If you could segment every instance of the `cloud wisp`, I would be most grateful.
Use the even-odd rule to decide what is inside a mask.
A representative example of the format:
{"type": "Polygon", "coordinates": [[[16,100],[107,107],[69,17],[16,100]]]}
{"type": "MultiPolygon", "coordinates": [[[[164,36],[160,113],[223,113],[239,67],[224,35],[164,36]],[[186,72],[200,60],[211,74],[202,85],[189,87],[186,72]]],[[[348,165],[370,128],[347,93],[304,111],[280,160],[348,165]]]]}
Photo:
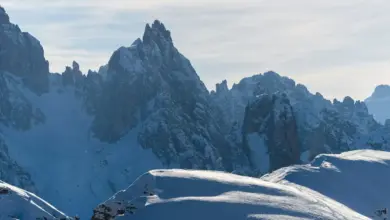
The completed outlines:
{"type": "Polygon", "coordinates": [[[83,70],[96,69],[107,62],[112,52],[122,45],[129,45],[137,38],[141,36],[146,23],[158,19],[162,20],[172,32],[174,41],[179,50],[190,59],[207,86],[212,89],[215,83],[226,79],[232,84],[245,77],[271,69],[307,85],[312,92],[318,91],[328,98],[341,98],[347,95],[360,99],[367,98],[377,84],[390,84],[389,68],[390,46],[386,43],[390,36],[390,31],[386,27],[390,20],[390,3],[383,0],[363,1],[365,0],[323,1],[299,0],[295,1],[283,0],[216,0],[212,1],[168,0],[164,1],[156,0],[114,0],[110,1],[96,0],[60,0],[56,1],[42,0],[4,0],[2,4],[11,16],[12,21],[19,24],[23,30],[29,31],[41,41],[45,49],[46,57],[51,62],[51,71],[60,72],[75,59],[79,62],[83,70]]]}

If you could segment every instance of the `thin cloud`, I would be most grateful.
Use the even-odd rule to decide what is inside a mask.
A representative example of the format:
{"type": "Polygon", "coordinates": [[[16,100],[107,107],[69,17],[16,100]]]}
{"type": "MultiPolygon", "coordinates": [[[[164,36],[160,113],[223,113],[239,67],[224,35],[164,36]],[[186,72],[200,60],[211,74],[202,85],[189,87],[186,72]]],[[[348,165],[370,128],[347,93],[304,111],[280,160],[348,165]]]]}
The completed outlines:
{"type": "Polygon", "coordinates": [[[136,38],[141,37],[145,24],[156,19],[162,20],[171,31],[175,44],[190,60],[207,86],[212,90],[215,83],[227,79],[231,85],[244,77],[271,69],[293,78],[299,82],[304,83],[313,91],[320,91],[324,96],[341,98],[346,95],[361,99],[366,98],[373,90],[376,84],[390,83],[390,79],[387,75],[389,66],[386,61],[390,55],[390,47],[387,42],[390,37],[390,30],[386,27],[390,20],[390,2],[383,0],[350,0],[340,1],[336,0],[324,1],[300,0],[295,1],[285,0],[212,0],[201,0],[197,1],[185,0],[114,0],[110,1],[96,0],[3,0],[2,4],[10,14],[12,21],[19,24],[23,30],[29,31],[41,41],[45,49],[46,58],[51,62],[51,71],[60,72],[75,59],[80,63],[82,70],[95,69],[106,63],[113,51],[122,45],[130,45],[136,38]],[[356,83],[344,83],[349,78],[353,78],[356,83]]]}

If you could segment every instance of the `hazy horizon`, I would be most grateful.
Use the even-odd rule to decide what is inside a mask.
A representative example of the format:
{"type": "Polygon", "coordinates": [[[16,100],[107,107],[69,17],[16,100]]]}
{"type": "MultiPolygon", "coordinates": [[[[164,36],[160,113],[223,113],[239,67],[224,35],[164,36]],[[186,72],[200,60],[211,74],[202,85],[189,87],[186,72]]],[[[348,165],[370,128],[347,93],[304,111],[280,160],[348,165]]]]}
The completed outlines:
{"type": "Polygon", "coordinates": [[[342,98],[347,95],[357,99],[365,99],[373,92],[376,85],[383,84],[390,84],[390,61],[390,46],[385,45],[390,32],[385,26],[390,17],[387,13],[390,3],[376,0],[370,2],[358,0],[315,2],[308,0],[289,1],[285,0],[274,1],[228,0],[201,1],[175,0],[114,1],[90,0],[81,1],[71,0],[48,1],[42,0],[3,0],[2,5],[10,16],[12,22],[18,24],[23,31],[29,32],[41,41],[52,72],[64,72],[65,66],[76,60],[85,74],[88,69],[98,70],[99,66],[106,64],[113,51],[122,46],[128,46],[136,39],[142,36],[145,24],[159,18],[171,32],[175,45],[191,62],[208,89],[213,90],[215,84],[226,79],[230,86],[245,77],[271,70],[292,78],[299,83],[305,84],[311,92],[319,92],[328,98],[342,98]]]}

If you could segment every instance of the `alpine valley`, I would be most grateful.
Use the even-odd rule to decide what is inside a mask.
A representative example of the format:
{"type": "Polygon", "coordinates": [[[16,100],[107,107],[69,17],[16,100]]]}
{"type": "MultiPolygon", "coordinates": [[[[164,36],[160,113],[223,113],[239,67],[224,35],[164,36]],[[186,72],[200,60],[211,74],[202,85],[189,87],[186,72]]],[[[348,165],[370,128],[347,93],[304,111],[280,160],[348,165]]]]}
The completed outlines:
{"type": "MultiPolygon", "coordinates": [[[[229,89],[225,80],[217,84],[215,91],[208,91],[188,59],[176,49],[169,30],[159,21],[146,25],[142,38],[137,39],[128,47],[119,47],[98,71],[81,72],[79,64],[75,61],[60,74],[49,72],[49,63],[44,56],[44,51],[39,41],[12,23],[4,9],[0,7],[0,181],[0,210],[0,219],[65,219],[78,215],[83,219],[90,219],[93,213],[102,213],[113,203],[97,206],[120,190],[125,189],[141,176],[129,189],[140,188],[145,183],[153,185],[151,179],[155,179],[166,190],[184,183],[194,191],[172,193],[168,198],[175,197],[180,193],[189,196],[204,195],[199,192],[203,187],[217,191],[203,192],[208,195],[215,194],[222,190],[243,190],[248,193],[248,198],[256,200],[253,193],[273,195],[269,202],[278,202],[277,196],[294,197],[284,201],[285,206],[292,206],[299,201],[306,205],[310,203],[309,194],[322,199],[307,212],[290,211],[274,218],[261,215],[246,216],[242,213],[230,219],[337,219],[364,219],[368,212],[363,209],[354,209],[349,203],[342,205],[322,196],[312,185],[304,183],[305,173],[315,179],[315,167],[324,167],[322,158],[329,158],[344,168],[362,158],[370,166],[369,160],[390,162],[390,154],[381,151],[390,151],[390,120],[390,86],[379,85],[372,96],[363,102],[346,97],[342,100],[329,101],[319,93],[311,93],[305,86],[271,71],[245,78],[229,89]],[[318,217],[324,204],[329,207],[322,218],[318,217]],[[352,151],[362,154],[354,159],[345,151],[352,151]],[[294,187],[298,184],[309,187],[299,192],[294,187]],[[340,216],[332,215],[332,210],[342,210],[340,216]],[[291,184],[279,185],[285,177],[291,184]],[[304,173],[295,179],[294,172],[304,173]],[[216,182],[224,180],[220,187],[216,182]]],[[[171,204],[155,206],[150,215],[132,216],[132,219],[157,219],[161,207],[174,210],[174,201],[170,199],[171,204]]],[[[229,219],[228,217],[194,215],[191,219],[229,219]]],[[[111,211],[119,208],[111,206],[104,216],[95,219],[115,219],[111,211]]],[[[234,204],[221,198],[214,198],[222,204],[234,204]]],[[[158,194],[157,187],[146,191],[152,191],[150,196],[158,194]]],[[[319,169],[327,179],[328,171],[319,169]]],[[[238,200],[242,194],[231,194],[238,200]]],[[[175,219],[169,216],[160,219],[175,219]]],[[[379,167],[389,174],[387,169],[379,167]]]]}

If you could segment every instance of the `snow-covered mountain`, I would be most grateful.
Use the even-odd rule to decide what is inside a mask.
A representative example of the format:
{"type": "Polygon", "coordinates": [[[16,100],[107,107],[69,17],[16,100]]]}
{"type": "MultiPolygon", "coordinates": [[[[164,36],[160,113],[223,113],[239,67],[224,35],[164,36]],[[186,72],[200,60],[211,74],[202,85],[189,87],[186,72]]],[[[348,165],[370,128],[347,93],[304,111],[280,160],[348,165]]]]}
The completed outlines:
{"type": "Polygon", "coordinates": [[[215,92],[208,91],[189,61],[175,48],[170,31],[158,20],[146,26],[142,39],[137,39],[128,47],[120,47],[97,72],[91,70],[85,75],[80,70],[79,64],[75,62],[61,74],[49,72],[43,49],[39,41],[29,34],[21,31],[17,25],[11,23],[4,9],[0,9],[0,179],[16,186],[33,192],[73,217],[77,214],[84,218],[89,218],[93,207],[119,190],[128,186],[140,175],[152,169],[173,168],[216,170],[252,176],[257,176],[289,165],[308,162],[320,153],[335,153],[362,148],[369,148],[387,150],[390,137],[387,126],[377,123],[369,113],[365,104],[347,97],[341,102],[336,100],[332,102],[323,98],[320,93],[312,94],[303,86],[274,72],[268,72],[243,79],[229,90],[226,80],[217,85],[215,92]]]}
{"type": "Polygon", "coordinates": [[[380,212],[390,205],[390,200],[386,193],[390,180],[390,152],[367,150],[359,150],[335,155],[319,155],[310,164],[292,166],[280,169],[261,178],[253,178],[212,171],[164,170],[153,170],[141,176],[128,188],[119,192],[96,208],[92,219],[96,220],[109,219],[113,217],[120,219],[144,220],[148,219],[193,220],[201,219],[208,220],[216,219],[233,220],[258,219],[287,219],[291,220],[300,219],[382,219],[388,218],[388,214],[380,212]]]}
{"type": "Polygon", "coordinates": [[[311,94],[304,85],[297,84],[291,79],[281,76],[274,72],[265,73],[245,78],[228,90],[225,81],[217,85],[216,92],[211,93],[212,99],[223,113],[216,115],[225,123],[220,123],[225,128],[227,139],[249,152],[248,156],[252,170],[258,170],[262,173],[267,172],[269,167],[274,170],[284,166],[286,161],[284,157],[274,160],[270,160],[271,157],[275,158],[279,157],[278,152],[283,154],[284,150],[290,149],[288,165],[300,162],[293,152],[298,151],[302,162],[307,162],[320,153],[336,153],[356,149],[357,144],[363,148],[371,148],[369,144],[364,143],[360,140],[373,135],[383,128],[368,112],[367,106],[363,102],[355,101],[349,97],[345,97],[343,101],[333,100],[333,102],[325,99],[320,93],[311,94]],[[262,168],[255,164],[252,160],[262,161],[262,168]],[[282,147],[276,152],[271,152],[275,145],[282,147]],[[277,139],[280,143],[274,143],[277,139]]]}

